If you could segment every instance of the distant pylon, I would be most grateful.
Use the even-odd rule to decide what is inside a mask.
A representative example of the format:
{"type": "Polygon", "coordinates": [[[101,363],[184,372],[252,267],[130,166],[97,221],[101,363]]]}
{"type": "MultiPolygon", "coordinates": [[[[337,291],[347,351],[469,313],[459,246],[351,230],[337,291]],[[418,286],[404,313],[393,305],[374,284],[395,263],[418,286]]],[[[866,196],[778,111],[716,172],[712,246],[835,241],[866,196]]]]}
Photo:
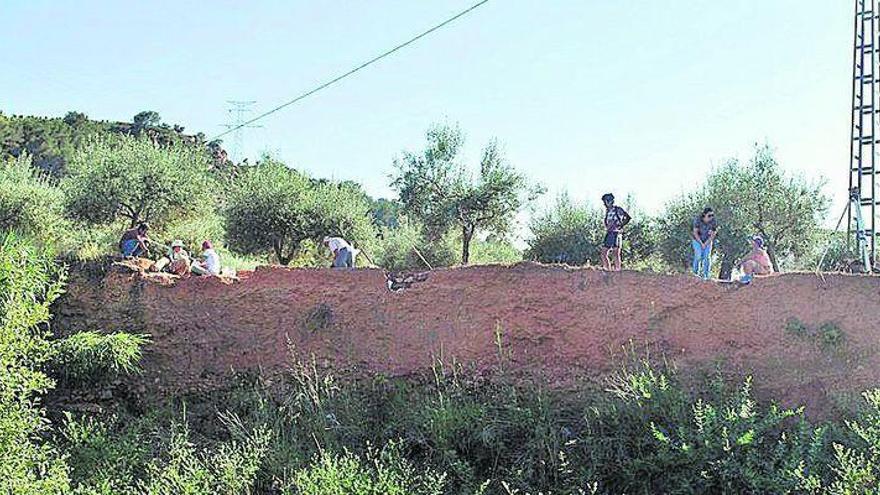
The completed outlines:
{"type": "Polygon", "coordinates": [[[227,146],[227,151],[234,162],[240,162],[244,157],[244,129],[249,128],[261,128],[261,125],[242,125],[247,121],[246,116],[252,111],[251,107],[257,102],[253,100],[227,100],[228,107],[227,112],[229,120],[226,124],[221,125],[228,129],[235,129],[232,133],[231,146],[227,146]]]}

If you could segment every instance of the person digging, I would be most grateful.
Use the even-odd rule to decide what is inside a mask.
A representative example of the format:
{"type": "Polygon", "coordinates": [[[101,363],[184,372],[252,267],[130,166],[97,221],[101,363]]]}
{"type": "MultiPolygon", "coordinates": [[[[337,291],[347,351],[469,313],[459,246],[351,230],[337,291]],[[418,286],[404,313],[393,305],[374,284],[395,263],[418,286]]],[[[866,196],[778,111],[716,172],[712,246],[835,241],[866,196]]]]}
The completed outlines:
{"type": "Polygon", "coordinates": [[[331,250],[333,260],[331,266],[333,268],[353,268],[355,265],[355,258],[357,251],[344,239],[340,237],[332,237],[328,236],[323,238],[323,244],[331,250]]]}
{"type": "Polygon", "coordinates": [[[183,249],[183,242],[180,240],[174,240],[166,256],[161,258],[153,264],[150,271],[159,272],[166,272],[182,276],[190,273],[191,259],[187,251],[183,249]]]}
{"type": "Polygon", "coordinates": [[[145,222],[141,222],[136,227],[124,232],[119,242],[119,249],[122,256],[127,258],[132,257],[139,257],[148,254],[149,250],[147,245],[152,241],[146,236],[150,226],[145,222]]]}

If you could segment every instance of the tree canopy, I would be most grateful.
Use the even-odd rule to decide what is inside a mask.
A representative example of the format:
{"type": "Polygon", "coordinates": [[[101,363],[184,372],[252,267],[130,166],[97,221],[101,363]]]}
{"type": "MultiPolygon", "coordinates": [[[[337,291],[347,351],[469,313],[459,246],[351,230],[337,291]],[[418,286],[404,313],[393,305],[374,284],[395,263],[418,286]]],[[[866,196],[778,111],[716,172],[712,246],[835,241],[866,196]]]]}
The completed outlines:
{"type": "Polygon", "coordinates": [[[337,235],[359,243],[370,243],[375,237],[370,215],[370,204],[362,194],[349,186],[330,183],[319,183],[277,161],[269,159],[242,170],[232,185],[224,213],[228,243],[233,250],[245,254],[273,253],[279,262],[286,265],[292,261],[305,240],[319,242],[325,235],[337,235]]]}
{"type": "Polygon", "coordinates": [[[211,193],[214,187],[214,180],[210,173],[210,159],[200,150],[183,145],[159,146],[144,138],[117,137],[91,140],[75,152],[69,165],[68,176],[63,183],[67,201],[67,210],[74,219],[93,224],[108,224],[122,218],[132,227],[142,220],[162,225],[192,215],[211,203],[211,193]]]}
{"type": "Polygon", "coordinates": [[[747,253],[750,247],[749,240],[752,235],[761,235],[766,241],[768,252],[775,269],[779,270],[785,261],[807,254],[812,250],[822,234],[821,225],[830,201],[822,191],[822,182],[810,182],[799,176],[792,176],[784,172],[768,146],[755,147],[753,155],[747,162],[732,160],[712,172],[698,190],[675,199],[668,204],[659,226],[660,233],[659,250],[664,259],[673,266],[685,266],[690,256],[690,235],[693,221],[704,207],[713,207],[720,227],[714,250],[721,261],[721,276],[726,277],[739,259],[747,253]]]}
{"type": "Polygon", "coordinates": [[[461,234],[461,259],[464,265],[469,261],[471,243],[478,230],[501,234],[510,232],[515,215],[525,203],[532,200],[541,192],[539,188],[531,187],[525,177],[507,164],[502,152],[496,141],[490,142],[483,150],[478,174],[474,175],[460,162],[460,152],[465,139],[459,127],[441,125],[431,128],[427,133],[427,147],[420,153],[405,152],[401,159],[395,161],[396,174],[392,182],[407,213],[413,215],[425,225],[431,239],[439,239],[452,227],[458,228],[461,234]]]}

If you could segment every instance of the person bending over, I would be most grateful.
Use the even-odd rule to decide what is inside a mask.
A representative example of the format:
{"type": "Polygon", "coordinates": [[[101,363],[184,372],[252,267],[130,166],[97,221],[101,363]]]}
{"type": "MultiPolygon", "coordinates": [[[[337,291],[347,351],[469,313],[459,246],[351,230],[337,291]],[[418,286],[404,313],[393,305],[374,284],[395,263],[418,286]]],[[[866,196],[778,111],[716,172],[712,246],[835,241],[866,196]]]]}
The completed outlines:
{"type": "Polygon", "coordinates": [[[145,222],[141,222],[134,228],[124,232],[119,242],[119,249],[123,257],[138,257],[148,253],[148,249],[147,245],[150,241],[147,235],[150,226],[145,222]]]}
{"type": "Polygon", "coordinates": [[[328,236],[323,239],[323,244],[329,248],[332,253],[333,262],[331,266],[334,268],[353,268],[355,265],[355,257],[356,253],[354,248],[344,239],[340,237],[332,237],[328,236]]]}

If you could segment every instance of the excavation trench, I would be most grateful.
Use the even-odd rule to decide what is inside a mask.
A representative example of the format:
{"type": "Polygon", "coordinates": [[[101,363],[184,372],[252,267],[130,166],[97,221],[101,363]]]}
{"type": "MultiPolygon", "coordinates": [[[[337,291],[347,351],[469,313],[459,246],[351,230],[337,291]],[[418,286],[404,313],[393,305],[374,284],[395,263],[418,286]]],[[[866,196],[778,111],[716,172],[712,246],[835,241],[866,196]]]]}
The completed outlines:
{"type": "Polygon", "coordinates": [[[674,362],[684,373],[704,372],[720,364],[734,372],[753,375],[759,396],[777,398],[787,405],[802,405],[826,415],[856,403],[861,390],[880,385],[880,309],[880,278],[854,275],[793,273],[761,280],[748,287],[726,286],[689,277],[632,272],[615,273],[523,263],[511,266],[480,266],[436,270],[400,291],[390,291],[386,274],[379,270],[352,270],[261,268],[232,283],[213,278],[170,279],[117,268],[98,273],[72,270],[68,292],[57,305],[54,327],[63,334],[81,330],[124,331],[152,334],[153,341],[146,354],[140,386],[165,395],[209,389],[223,383],[231,372],[248,370],[271,375],[287,368],[292,358],[314,356],[318,364],[342,373],[404,375],[426,371],[438,360],[455,362],[479,372],[495,369],[499,363],[521,375],[538,375],[557,387],[579,378],[601,381],[625,359],[625,350],[674,362]],[[842,337],[831,342],[821,333],[830,327],[838,329],[842,337]],[[794,320],[810,331],[800,335],[786,329],[794,320]]]}

